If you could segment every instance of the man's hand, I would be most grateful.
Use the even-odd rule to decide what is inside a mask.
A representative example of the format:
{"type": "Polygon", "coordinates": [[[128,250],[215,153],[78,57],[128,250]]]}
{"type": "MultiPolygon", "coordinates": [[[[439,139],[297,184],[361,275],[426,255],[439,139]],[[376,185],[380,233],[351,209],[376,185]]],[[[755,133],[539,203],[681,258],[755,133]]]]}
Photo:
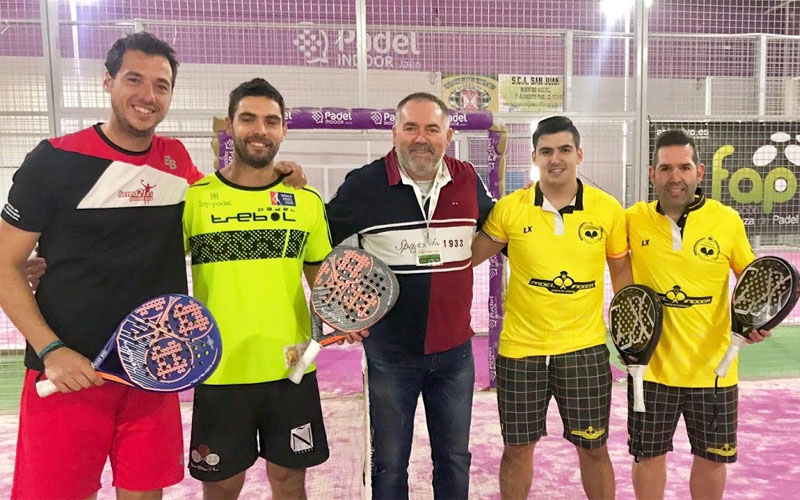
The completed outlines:
{"type": "Polygon", "coordinates": [[[32,290],[36,291],[40,282],[41,278],[44,274],[46,269],[46,262],[44,258],[38,257],[30,257],[25,264],[26,275],[32,290]]]}
{"type": "Polygon", "coordinates": [[[63,347],[47,354],[44,361],[46,377],[55,384],[59,392],[66,393],[103,385],[104,381],[94,369],[89,359],[69,348],[63,347]]]}
{"type": "MultiPolygon", "coordinates": [[[[349,344],[353,344],[355,342],[363,342],[364,339],[369,336],[369,330],[362,330],[362,331],[351,333],[345,333],[346,339],[349,344]]],[[[344,344],[344,340],[338,341],[338,345],[344,344]]]]}
{"type": "Polygon", "coordinates": [[[747,338],[747,344],[753,344],[761,342],[767,338],[771,336],[771,330],[752,330],[749,334],[747,338]]]}
{"type": "Polygon", "coordinates": [[[299,164],[291,161],[280,161],[275,163],[274,167],[276,172],[280,175],[286,175],[286,177],[283,181],[283,183],[297,189],[301,189],[307,185],[307,180],[302,168],[299,164]]]}

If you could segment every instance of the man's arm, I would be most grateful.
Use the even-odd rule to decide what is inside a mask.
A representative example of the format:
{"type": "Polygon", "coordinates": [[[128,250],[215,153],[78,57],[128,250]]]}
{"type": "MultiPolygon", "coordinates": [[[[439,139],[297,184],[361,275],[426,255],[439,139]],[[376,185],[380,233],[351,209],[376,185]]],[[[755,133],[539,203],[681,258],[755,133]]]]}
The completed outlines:
{"type": "Polygon", "coordinates": [[[630,255],[626,253],[623,257],[614,259],[608,258],[607,260],[614,293],[618,292],[620,289],[633,283],[630,255]]]}
{"type": "MultiPolygon", "coordinates": [[[[0,305],[15,325],[37,353],[53,342],[59,340],[57,336],[47,324],[41,314],[28,281],[26,263],[41,234],[21,230],[4,221],[0,221],[0,305]]],[[[45,372],[48,379],[55,383],[60,392],[70,392],[97,385],[102,385],[103,381],[95,371],[88,359],[72,349],[65,347],[50,352],[44,357],[45,372]]]]}
{"type": "Polygon", "coordinates": [[[274,164],[275,169],[280,175],[284,175],[286,176],[282,183],[300,190],[307,185],[307,178],[301,166],[295,162],[291,161],[279,161],[274,164]]]}
{"type": "Polygon", "coordinates": [[[471,248],[472,258],[472,265],[473,267],[477,266],[485,260],[500,252],[506,245],[506,243],[494,241],[481,231],[478,232],[473,240],[471,248]]]}

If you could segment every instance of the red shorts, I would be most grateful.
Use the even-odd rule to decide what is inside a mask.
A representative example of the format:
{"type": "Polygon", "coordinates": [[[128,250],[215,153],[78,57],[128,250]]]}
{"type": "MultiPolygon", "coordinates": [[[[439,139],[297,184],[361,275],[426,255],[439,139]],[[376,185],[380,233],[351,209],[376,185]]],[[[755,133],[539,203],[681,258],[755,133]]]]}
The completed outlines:
{"type": "Polygon", "coordinates": [[[14,480],[11,499],[87,498],[101,488],[100,480],[106,459],[110,457],[115,487],[133,491],[160,489],[181,482],[184,473],[182,425],[177,394],[151,393],[110,382],[102,386],[66,394],[59,393],[41,399],[34,388],[39,371],[27,370],[22,391],[14,480]]]}

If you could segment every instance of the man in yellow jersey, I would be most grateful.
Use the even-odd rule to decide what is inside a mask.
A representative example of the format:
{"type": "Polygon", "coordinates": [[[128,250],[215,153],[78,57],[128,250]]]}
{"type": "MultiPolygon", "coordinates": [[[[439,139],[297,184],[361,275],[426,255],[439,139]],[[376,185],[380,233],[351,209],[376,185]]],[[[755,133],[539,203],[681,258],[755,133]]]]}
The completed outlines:
{"type": "Polygon", "coordinates": [[[208,306],[218,320],[223,337],[223,357],[215,373],[195,391],[189,468],[192,476],[203,481],[205,498],[236,499],[244,483],[246,470],[260,457],[265,457],[273,498],[305,498],[305,468],[324,462],[329,456],[315,372],[307,374],[299,386],[287,381],[287,375],[310,338],[310,320],[300,275],[312,284],[319,265],[331,249],[324,205],[319,193],[308,186],[299,190],[283,186],[273,162],[287,131],[282,95],[265,80],[258,78],[242,84],[231,92],[226,127],[234,142],[233,162],[229,166],[196,182],[187,192],[183,223],[187,249],[191,249],[194,295],[208,306]]]}
{"type": "MultiPolygon", "coordinates": [[[[637,415],[632,410],[632,394],[629,386],[629,451],[637,460],[633,465],[632,475],[636,497],[642,499],[663,499],[666,476],[666,453],[672,450],[672,440],[680,415],[684,416],[694,459],[690,479],[690,490],[693,498],[722,499],[726,476],[726,464],[736,461],[737,389],[737,360],[733,364],[725,378],[721,378],[715,400],[715,368],[728,348],[730,335],[729,278],[731,269],[738,275],[754,258],[741,218],[734,210],[704,196],[698,187],[706,167],[699,162],[694,140],[681,130],[669,130],[658,137],[649,176],[657,194],[657,201],[638,203],[626,210],[634,280],[653,288],[661,297],[664,312],[663,329],[659,343],[649,363],[644,382],[646,413],[637,415]]],[[[759,342],[770,335],[770,331],[753,331],[749,337],[750,342],[759,342]]]]}
{"type": "Polygon", "coordinates": [[[607,262],[615,291],[632,282],[623,208],[612,196],[577,180],[577,168],[583,157],[578,130],[567,117],[555,116],[541,121],[533,135],[533,162],[539,170],[540,179],[534,186],[514,192],[499,201],[473,243],[473,263],[477,264],[507,246],[511,271],[505,305],[506,312],[500,339],[497,367],[499,412],[505,447],[500,467],[500,490],[503,499],[526,498],[532,483],[534,446],[546,433],[546,412],[551,395],[556,398],[564,426],[564,437],[576,446],[584,489],[588,498],[613,499],[615,492],[613,468],[606,448],[611,394],[611,377],[603,313],[603,288],[604,270],[607,262]]]}

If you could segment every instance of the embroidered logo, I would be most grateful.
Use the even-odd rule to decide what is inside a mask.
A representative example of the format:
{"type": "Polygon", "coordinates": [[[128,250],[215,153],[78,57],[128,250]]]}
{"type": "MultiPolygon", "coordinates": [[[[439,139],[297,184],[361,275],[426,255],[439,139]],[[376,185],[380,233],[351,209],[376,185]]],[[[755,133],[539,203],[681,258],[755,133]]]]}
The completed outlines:
{"type": "Polygon", "coordinates": [[[167,154],[164,158],[164,164],[171,170],[176,170],[177,168],[177,162],[172,158],[168,155],[167,154]]]}
{"type": "Polygon", "coordinates": [[[707,451],[714,454],[725,457],[730,457],[735,455],[737,451],[737,446],[732,446],[727,443],[725,443],[722,447],[718,448],[711,447],[707,448],[707,451]]]}
{"type": "Polygon", "coordinates": [[[580,240],[592,244],[600,242],[604,239],[604,230],[602,226],[589,222],[585,222],[580,225],[578,232],[580,240]]]}
{"type": "Polygon", "coordinates": [[[586,430],[578,429],[569,431],[573,435],[579,436],[585,439],[591,440],[595,440],[599,438],[605,434],[605,429],[595,429],[590,425],[586,430]]]}
{"type": "Polygon", "coordinates": [[[694,246],[694,254],[702,260],[710,262],[717,260],[720,252],[720,245],[713,237],[709,236],[708,237],[702,238],[697,241],[694,246]]]}

